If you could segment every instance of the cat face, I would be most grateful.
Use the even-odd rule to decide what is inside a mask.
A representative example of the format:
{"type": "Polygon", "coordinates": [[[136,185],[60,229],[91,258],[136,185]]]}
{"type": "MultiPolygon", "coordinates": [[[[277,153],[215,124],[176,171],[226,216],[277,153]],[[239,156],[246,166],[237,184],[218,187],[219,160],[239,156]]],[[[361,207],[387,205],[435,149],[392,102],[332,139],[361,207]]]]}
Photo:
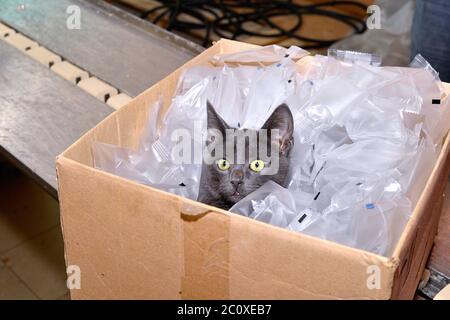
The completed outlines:
{"type": "Polygon", "coordinates": [[[270,179],[284,186],[289,166],[289,152],[293,144],[293,118],[289,109],[285,104],[279,105],[260,130],[239,129],[228,126],[225,122],[216,112],[213,106],[208,101],[207,108],[207,127],[209,132],[215,132],[208,137],[207,148],[214,144],[215,149],[208,162],[203,164],[201,183],[199,195],[199,201],[227,209],[246,196],[260,187],[270,179]],[[221,135],[220,140],[216,135],[221,135]]]}

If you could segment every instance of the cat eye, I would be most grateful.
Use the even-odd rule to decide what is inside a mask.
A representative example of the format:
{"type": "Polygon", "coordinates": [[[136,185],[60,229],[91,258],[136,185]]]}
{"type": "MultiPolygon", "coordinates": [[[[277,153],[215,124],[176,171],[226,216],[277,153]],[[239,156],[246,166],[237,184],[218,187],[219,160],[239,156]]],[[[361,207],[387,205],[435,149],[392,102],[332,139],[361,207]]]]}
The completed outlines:
{"type": "Polygon", "coordinates": [[[255,172],[259,172],[264,168],[265,164],[262,160],[255,160],[250,163],[250,169],[255,172]]]}
{"type": "Polygon", "coordinates": [[[230,162],[225,159],[221,159],[216,162],[219,169],[223,171],[225,171],[229,169],[230,167],[230,162]]]}

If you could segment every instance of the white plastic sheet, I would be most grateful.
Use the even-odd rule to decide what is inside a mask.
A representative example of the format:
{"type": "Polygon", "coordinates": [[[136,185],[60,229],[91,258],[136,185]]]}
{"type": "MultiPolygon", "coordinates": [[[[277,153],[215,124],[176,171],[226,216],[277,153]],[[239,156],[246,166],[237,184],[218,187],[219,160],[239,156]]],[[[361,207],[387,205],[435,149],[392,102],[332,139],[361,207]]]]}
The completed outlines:
{"type": "Polygon", "coordinates": [[[414,1],[408,0],[377,0],[373,3],[378,7],[375,10],[381,9],[373,16],[375,19],[380,18],[380,28],[369,29],[362,34],[356,34],[332,44],[332,48],[368,52],[374,53],[382,57],[384,65],[394,66],[404,66],[408,65],[410,58],[411,37],[410,32],[413,20],[414,10],[414,1]]]}
{"type": "Polygon", "coordinates": [[[436,106],[430,101],[443,97],[442,86],[434,71],[420,56],[415,60],[412,68],[377,67],[370,64],[371,59],[352,59],[351,63],[324,56],[307,56],[304,50],[294,47],[287,49],[271,46],[240,53],[212,57],[212,65],[190,68],[180,78],[177,91],[159,128],[156,123],[161,102],[153,106],[140,148],[137,152],[97,142],[94,150],[95,164],[97,168],[195,200],[198,194],[206,127],[206,102],[210,101],[218,112],[229,125],[240,128],[259,129],[276,107],[285,102],[290,108],[294,118],[294,146],[291,154],[288,187],[284,188],[271,181],[234,205],[229,211],[281,227],[384,255],[391,254],[411,213],[437,157],[442,139],[450,127],[448,99],[436,106]],[[188,139],[191,144],[190,153],[184,150],[181,163],[176,145],[182,139],[188,139]]]}

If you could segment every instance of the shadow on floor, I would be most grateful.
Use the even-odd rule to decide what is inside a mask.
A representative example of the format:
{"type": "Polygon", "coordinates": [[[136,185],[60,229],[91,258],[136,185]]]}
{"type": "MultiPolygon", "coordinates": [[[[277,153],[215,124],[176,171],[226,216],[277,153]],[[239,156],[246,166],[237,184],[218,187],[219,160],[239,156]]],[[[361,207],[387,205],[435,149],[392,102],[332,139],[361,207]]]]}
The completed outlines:
{"type": "Polygon", "coordinates": [[[59,206],[57,201],[50,196],[31,180],[9,164],[4,160],[0,159],[0,299],[61,299],[68,298],[65,269],[63,242],[61,232],[59,218],[59,206]]]}

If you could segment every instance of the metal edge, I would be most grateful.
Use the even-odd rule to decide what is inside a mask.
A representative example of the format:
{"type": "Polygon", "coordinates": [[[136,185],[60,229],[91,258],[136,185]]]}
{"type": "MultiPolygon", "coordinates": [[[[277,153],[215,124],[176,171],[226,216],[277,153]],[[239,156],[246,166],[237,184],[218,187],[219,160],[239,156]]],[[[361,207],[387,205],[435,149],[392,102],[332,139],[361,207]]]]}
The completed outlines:
{"type": "Polygon", "coordinates": [[[74,1],[82,2],[102,10],[107,14],[111,14],[126,21],[131,25],[143,31],[148,32],[163,39],[168,40],[169,43],[175,44],[185,50],[194,54],[198,54],[205,50],[205,48],[189,40],[168,31],[154,24],[147,20],[138,17],[116,6],[107,3],[103,0],[76,0],[74,1]]]}
{"type": "Polygon", "coordinates": [[[437,293],[439,293],[444,287],[450,283],[450,278],[446,275],[439,271],[433,268],[429,267],[430,276],[427,282],[423,286],[421,289],[420,286],[417,290],[417,294],[421,296],[426,299],[434,299],[437,293]]]}
{"type": "Polygon", "coordinates": [[[41,187],[50,195],[56,200],[58,200],[58,192],[56,188],[46,181],[41,177],[34,171],[22,162],[6,149],[0,145],[0,153],[3,157],[6,160],[18,169],[37,183],[41,187]]]}

